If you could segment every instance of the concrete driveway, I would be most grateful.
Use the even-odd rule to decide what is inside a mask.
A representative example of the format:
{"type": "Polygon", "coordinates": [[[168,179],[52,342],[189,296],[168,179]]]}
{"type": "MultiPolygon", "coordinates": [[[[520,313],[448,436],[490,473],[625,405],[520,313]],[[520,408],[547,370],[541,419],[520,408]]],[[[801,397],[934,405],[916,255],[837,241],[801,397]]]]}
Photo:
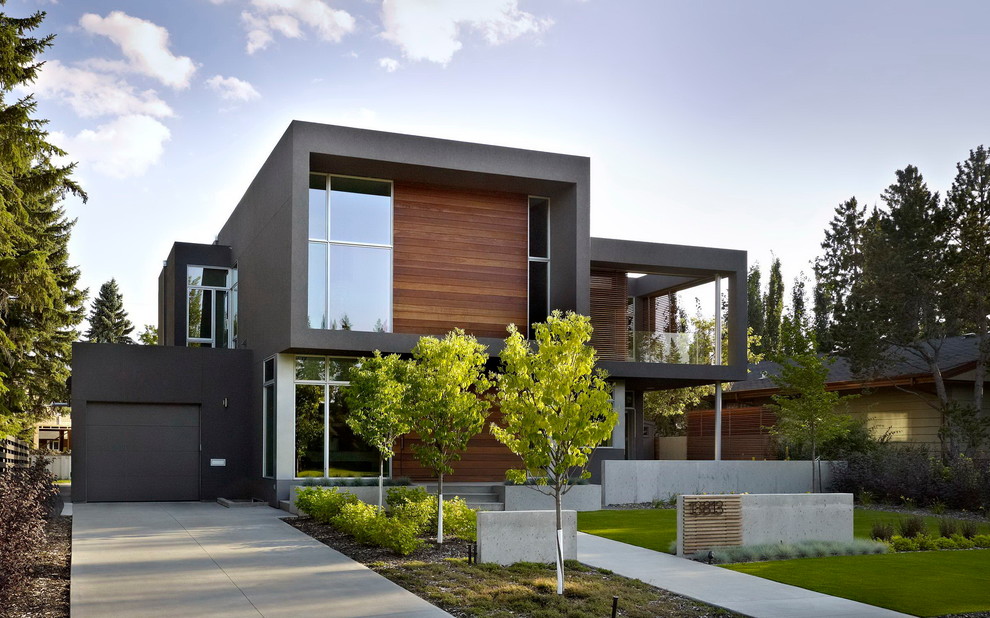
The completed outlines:
{"type": "Polygon", "coordinates": [[[106,503],[73,505],[71,588],[71,615],[76,618],[92,616],[292,616],[351,617],[384,616],[436,617],[450,615],[278,519],[287,513],[267,507],[226,508],[214,503],[106,503]]]}

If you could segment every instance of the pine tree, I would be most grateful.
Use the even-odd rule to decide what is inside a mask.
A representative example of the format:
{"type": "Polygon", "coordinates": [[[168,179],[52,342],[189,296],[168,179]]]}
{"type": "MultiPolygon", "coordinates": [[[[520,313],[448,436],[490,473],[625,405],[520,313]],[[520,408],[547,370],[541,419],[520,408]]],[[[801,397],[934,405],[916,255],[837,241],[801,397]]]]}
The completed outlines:
{"type": "Polygon", "coordinates": [[[135,342],[129,337],[134,328],[127,317],[127,313],[123,307],[123,299],[115,280],[112,279],[101,286],[99,294],[93,303],[91,312],[88,318],[91,327],[85,334],[87,341],[98,343],[116,343],[131,344],[135,342]]]}
{"type": "Polygon", "coordinates": [[[852,323],[849,313],[855,313],[857,309],[849,307],[849,299],[853,285],[862,276],[862,237],[866,223],[865,208],[861,208],[854,196],[838,206],[821,245],[823,252],[815,261],[814,270],[816,282],[814,292],[814,328],[819,351],[829,353],[849,344],[850,333],[840,332],[843,327],[852,323]]]}
{"type": "Polygon", "coordinates": [[[779,258],[774,258],[769,276],[767,293],[764,297],[765,316],[764,333],[762,344],[762,350],[765,354],[772,355],[779,353],[780,347],[781,326],[783,317],[784,298],[784,286],[781,271],[781,266],[779,258]]]}
{"type": "Polygon", "coordinates": [[[0,12],[0,435],[24,432],[37,420],[49,415],[51,401],[65,401],[71,343],[78,335],[75,327],[82,321],[85,292],[78,289],[79,271],[68,264],[67,242],[74,222],[67,219],[60,205],[68,193],[85,199],[85,192],[70,178],[75,165],[58,166],[51,159],[67,154],[47,142],[46,121],[32,117],[37,107],[32,96],[10,97],[15,88],[31,85],[41,64],[37,57],[52,44],[53,35],[35,39],[29,34],[42,24],[45,14],[39,11],[26,18],[14,18],[0,12]]]}

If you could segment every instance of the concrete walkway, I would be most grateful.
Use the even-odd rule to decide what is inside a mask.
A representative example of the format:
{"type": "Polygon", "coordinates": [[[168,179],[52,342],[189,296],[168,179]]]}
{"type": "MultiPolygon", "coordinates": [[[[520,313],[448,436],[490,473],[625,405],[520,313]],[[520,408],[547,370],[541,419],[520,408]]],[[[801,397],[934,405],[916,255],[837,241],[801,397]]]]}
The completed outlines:
{"type": "Polygon", "coordinates": [[[579,532],[577,541],[579,562],[610,570],[623,576],[630,577],[690,598],[750,616],[764,618],[889,618],[907,615],[893,611],[823,594],[749,575],[579,532]]]}
{"type": "Polygon", "coordinates": [[[267,507],[226,508],[214,503],[120,503],[72,505],[71,615],[75,618],[115,616],[284,616],[359,617],[382,616],[437,617],[450,615],[361,565],[279,520],[287,513],[267,507]]]}

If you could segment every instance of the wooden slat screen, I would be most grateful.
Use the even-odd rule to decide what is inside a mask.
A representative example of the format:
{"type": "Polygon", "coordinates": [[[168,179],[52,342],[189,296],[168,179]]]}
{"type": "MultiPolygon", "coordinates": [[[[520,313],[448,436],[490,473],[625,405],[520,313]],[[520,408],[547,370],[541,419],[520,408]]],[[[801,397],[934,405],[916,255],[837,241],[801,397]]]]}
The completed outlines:
{"type": "MultiPolygon", "coordinates": [[[[724,408],[722,416],[722,460],[775,460],[776,454],[767,427],[772,427],[776,421],[776,417],[768,408],[762,406],[742,408],[724,408]]],[[[714,455],[714,410],[695,410],[687,413],[687,459],[692,460],[712,460],[714,455]]]]}
{"type": "Polygon", "coordinates": [[[591,270],[591,319],[594,330],[591,343],[601,359],[625,361],[628,355],[628,330],[626,314],[627,306],[627,286],[626,273],[617,271],[591,270]]]}
{"type": "Polygon", "coordinates": [[[678,332],[678,311],[675,294],[665,294],[649,298],[647,303],[648,321],[649,329],[655,332],[678,332]]]}
{"type": "Polygon", "coordinates": [[[505,338],[508,323],[524,325],[527,319],[528,273],[528,197],[522,194],[456,189],[426,185],[396,182],[394,186],[393,245],[393,332],[441,335],[458,326],[474,336],[505,338]]]}
{"type": "Polygon", "coordinates": [[[738,546],[742,544],[742,524],[741,497],[737,495],[695,495],[683,497],[683,510],[677,514],[682,518],[682,543],[684,556],[716,547],[738,546]]]}

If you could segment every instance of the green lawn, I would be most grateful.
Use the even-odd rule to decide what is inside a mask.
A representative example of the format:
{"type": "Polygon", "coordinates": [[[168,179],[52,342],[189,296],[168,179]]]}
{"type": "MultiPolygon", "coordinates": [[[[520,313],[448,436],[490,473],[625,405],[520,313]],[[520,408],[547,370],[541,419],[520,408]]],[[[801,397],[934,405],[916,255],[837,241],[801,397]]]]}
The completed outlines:
{"type": "MultiPolygon", "coordinates": [[[[676,541],[676,509],[639,509],[637,510],[604,510],[578,513],[578,530],[595,535],[661,552],[667,552],[671,543],[676,541]]],[[[908,516],[900,513],[856,508],[854,512],[854,536],[858,538],[869,538],[874,521],[888,521],[894,523],[896,532],[896,521],[908,516]]],[[[929,532],[935,536],[938,532],[938,517],[926,517],[929,532]]],[[[983,523],[980,529],[981,533],[990,534],[990,525],[983,523]]]]}
{"type": "Polygon", "coordinates": [[[676,540],[676,509],[638,509],[636,510],[607,510],[583,512],[577,513],[577,527],[579,531],[661,552],[668,552],[670,543],[676,540]]]}
{"type": "Polygon", "coordinates": [[[987,567],[990,563],[990,550],[964,550],[960,551],[937,551],[858,556],[851,556],[735,564],[724,567],[737,571],[910,614],[926,616],[986,611],[990,610],[990,599],[987,567]]]}

